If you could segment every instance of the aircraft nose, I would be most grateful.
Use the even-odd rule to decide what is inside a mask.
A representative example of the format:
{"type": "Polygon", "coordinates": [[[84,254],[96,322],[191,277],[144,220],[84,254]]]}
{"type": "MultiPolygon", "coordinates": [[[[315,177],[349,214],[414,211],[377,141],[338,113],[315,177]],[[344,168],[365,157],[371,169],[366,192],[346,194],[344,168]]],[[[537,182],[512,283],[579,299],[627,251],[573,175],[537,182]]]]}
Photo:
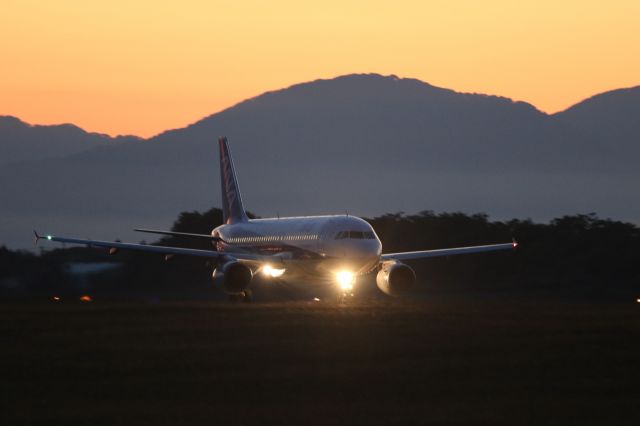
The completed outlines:
{"type": "Polygon", "coordinates": [[[351,246],[348,251],[348,256],[354,258],[371,258],[379,256],[381,251],[381,245],[379,241],[375,240],[371,240],[367,241],[361,241],[351,246]]]}

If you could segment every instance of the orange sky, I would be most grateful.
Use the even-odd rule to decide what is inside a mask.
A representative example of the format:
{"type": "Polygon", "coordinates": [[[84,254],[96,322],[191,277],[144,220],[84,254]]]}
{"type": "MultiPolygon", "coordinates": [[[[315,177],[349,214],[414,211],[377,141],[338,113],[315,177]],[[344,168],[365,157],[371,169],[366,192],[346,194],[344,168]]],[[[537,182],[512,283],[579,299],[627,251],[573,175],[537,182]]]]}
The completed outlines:
{"type": "Polygon", "coordinates": [[[354,1],[180,0],[113,0],[106,2],[79,0],[36,1],[28,0],[3,0],[0,17],[0,115],[15,115],[29,122],[43,124],[71,122],[91,131],[113,134],[126,133],[149,136],[166,129],[180,127],[260,93],[300,82],[357,72],[374,72],[417,78],[435,85],[465,91],[502,95],[529,102],[547,112],[557,111],[598,92],[640,84],[640,0],[580,1],[447,0],[431,1],[354,1]]]}

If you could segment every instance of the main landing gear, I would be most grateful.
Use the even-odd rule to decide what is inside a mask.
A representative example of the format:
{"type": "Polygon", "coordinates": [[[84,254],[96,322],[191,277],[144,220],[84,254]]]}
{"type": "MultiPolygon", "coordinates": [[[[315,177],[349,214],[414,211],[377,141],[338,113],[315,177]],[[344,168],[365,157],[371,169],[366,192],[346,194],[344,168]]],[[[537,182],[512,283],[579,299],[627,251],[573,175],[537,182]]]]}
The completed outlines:
{"type": "Polygon", "coordinates": [[[228,301],[232,303],[240,303],[238,302],[246,303],[250,303],[254,300],[252,298],[252,294],[251,290],[247,289],[242,292],[243,293],[237,294],[232,294],[228,295],[228,301]]]}

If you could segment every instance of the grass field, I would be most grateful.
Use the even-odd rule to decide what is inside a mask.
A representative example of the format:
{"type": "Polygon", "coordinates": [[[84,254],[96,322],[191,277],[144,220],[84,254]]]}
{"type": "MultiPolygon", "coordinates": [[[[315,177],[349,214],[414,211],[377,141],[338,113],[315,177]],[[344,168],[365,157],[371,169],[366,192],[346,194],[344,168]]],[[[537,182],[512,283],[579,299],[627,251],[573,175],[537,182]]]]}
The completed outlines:
{"type": "Polygon", "coordinates": [[[361,303],[349,306],[301,302],[243,305],[197,303],[121,304],[96,302],[85,304],[0,304],[1,386],[0,425],[38,424],[99,425],[268,424],[325,425],[340,424],[529,425],[640,424],[640,304],[585,304],[429,301],[418,303],[383,302],[361,303]]]}

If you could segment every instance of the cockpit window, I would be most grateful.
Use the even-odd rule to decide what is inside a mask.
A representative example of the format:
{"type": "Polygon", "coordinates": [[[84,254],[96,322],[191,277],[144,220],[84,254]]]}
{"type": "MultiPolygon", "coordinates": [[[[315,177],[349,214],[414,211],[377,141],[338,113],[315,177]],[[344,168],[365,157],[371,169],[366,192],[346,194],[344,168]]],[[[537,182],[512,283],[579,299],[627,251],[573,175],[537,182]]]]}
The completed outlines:
{"type": "Polygon", "coordinates": [[[374,233],[370,231],[342,231],[337,233],[335,237],[336,240],[341,239],[348,239],[346,238],[355,239],[375,239],[374,233]]]}

